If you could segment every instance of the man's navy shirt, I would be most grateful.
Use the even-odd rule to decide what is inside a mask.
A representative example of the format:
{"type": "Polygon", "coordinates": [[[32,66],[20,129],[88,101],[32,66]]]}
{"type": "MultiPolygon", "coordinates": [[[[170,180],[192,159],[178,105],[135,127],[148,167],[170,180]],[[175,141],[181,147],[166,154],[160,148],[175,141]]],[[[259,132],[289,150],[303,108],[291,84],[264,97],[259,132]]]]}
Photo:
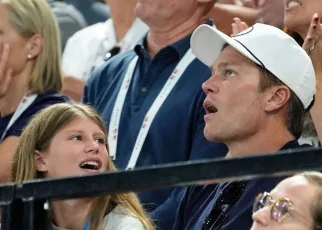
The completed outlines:
{"type": "MultiPolygon", "coordinates": [[[[85,87],[84,102],[95,106],[103,117],[108,127],[113,107],[118,93],[129,64],[137,54],[139,59],[126,97],[121,116],[120,123],[116,158],[114,162],[118,168],[124,169],[127,165],[143,120],[150,107],[174,69],[190,47],[190,36],[160,50],[151,61],[144,46],[145,39],[130,52],[115,56],[101,67],[96,69],[85,87]]],[[[211,70],[199,61],[195,59],[188,67],[167,98],[156,115],[148,133],[137,162],[137,167],[206,158],[223,157],[227,152],[226,145],[207,142],[203,132],[205,123],[203,118],[205,114],[203,107],[203,102],[205,95],[200,86],[211,76],[211,70]]],[[[156,219],[160,228],[168,230],[172,228],[175,218],[175,213],[183,194],[184,190],[180,188],[139,193],[141,203],[150,204],[152,218],[156,219]]]]}
{"type": "MultiPolygon", "coordinates": [[[[231,182],[220,183],[216,185],[194,186],[187,189],[177,213],[177,219],[173,230],[198,230],[202,229],[204,223],[209,214],[212,220],[218,220],[213,222],[213,226],[210,230],[249,230],[252,225],[252,209],[255,198],[259,193],[270,192],[284,177],[258,179],[249,181],[231,182]],[[245,186],[243,190],[240,192],[238,186],[245,186]],[[234,188],[227,192],[227,187],[234,186],[234,188]],[[219,207],[218,211],[210,213],[213,209],[219,207]],[[224,199],[228,202],[223,202],[224,199]]],[[[299,148],[300,146],[297,141],[290,141],[283,146],[280,150],[299,148]]]]}

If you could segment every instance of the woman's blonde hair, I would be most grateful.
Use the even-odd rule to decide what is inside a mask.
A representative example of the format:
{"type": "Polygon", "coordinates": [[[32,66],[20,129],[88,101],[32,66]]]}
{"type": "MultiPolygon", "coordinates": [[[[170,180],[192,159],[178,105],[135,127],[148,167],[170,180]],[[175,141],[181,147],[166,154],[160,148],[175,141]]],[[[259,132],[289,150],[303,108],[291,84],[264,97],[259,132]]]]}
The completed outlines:
{"type": "Polygon", "coordinates": [[[28,39],[37,34],[39,34],[43,39],[43,45],[42,50],[36,58],[35,56],[35,65],[30,77],[29,89],[35,93],[44,93],[50,91],[60,92],[62,85],[61,60],[61,51],[60,32],[55,17],[48,4],[45,0],[0,0],[0,4],[2,4],[9,10],[9,20],[11,24],[23,38],[28,39]]]}
{"type": "MultiPolygon", "coordinates": [[[[90,119],[96,123],[105,134],[106,134],[104,123],[103,121],[93,108],[87,105],[73,103],[59,103],[51,106],[41,111],[31,120],[22,133],[16,150],[13,157],[12,174],[13,181],[17,183],[22,183],[25,181],[44,177],[41,173],[37,172],[35,160],[35,150],[44,151],[49,147],[52,139],[59,130],[75,119],[84,117],[90,119]]],[[[147,216],[134,193],[119,193],[121,194],[105,195],[99,196],[93,199],[88,217],[89,221],[89,229],[94,230],[98,230],[101,228],[102,222],[106,214],[113,210],[115,206],[119,204],[127,210],[128,210],[128,214],[139,218],[145,228],[149,230],[154,228],[151,222],[147,216]]],[[[107,167],[108,171],[112,171],[116,170],[114,165],[110,158],[109,159],[107,167]]]]}

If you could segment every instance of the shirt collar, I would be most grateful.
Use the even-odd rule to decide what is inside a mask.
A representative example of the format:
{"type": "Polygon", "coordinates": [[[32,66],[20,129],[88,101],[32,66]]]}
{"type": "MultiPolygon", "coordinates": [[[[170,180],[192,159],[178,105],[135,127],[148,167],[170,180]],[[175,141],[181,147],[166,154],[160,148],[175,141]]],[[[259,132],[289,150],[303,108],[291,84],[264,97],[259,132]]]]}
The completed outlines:
{"type": "Polygon", "coordinates": [[[300,145],[297,140],[292,140],[288,142],[279,150],[293,149],[299,147],[300,145]]]}
{"type": "MultiPolygon", "coordinates": [[[[175,50],[178,54],[180,59],[182,58],[190,47],[190,42],[191,34],[186,37],[168,46],[163,48],[163,49],[167,49],[170,47],[175,50]]],[[[141,39],[135,47],[134,49],[137,55],[139,55],[146,51],[146,42],[147,36],[146,36],[142,39],[141,39]]]]}

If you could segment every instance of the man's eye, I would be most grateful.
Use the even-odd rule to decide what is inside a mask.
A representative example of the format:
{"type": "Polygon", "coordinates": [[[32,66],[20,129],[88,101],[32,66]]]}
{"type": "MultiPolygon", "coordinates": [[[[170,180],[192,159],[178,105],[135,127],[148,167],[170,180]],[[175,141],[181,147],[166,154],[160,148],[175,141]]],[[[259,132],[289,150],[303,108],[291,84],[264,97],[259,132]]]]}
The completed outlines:
{"type": "Polygon", "coordinates": [[[224,75],[226,79],[227,78],[230,78],[235,76],[236,74],[237,73],[231,70],[226,70],[224,75]]]}

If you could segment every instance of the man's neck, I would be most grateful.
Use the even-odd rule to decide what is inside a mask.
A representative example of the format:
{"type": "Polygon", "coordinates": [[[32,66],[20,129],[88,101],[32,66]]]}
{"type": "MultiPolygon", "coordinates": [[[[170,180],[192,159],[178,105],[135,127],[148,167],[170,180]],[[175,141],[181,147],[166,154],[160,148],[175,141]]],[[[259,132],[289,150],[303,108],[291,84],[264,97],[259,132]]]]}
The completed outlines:
{"type": "Polygon", "coordinates": [[[132,0],[124,1],[117,0],[115,1],[110,1],[109,5],[111,12],[111,17],[113,21],[116,37],[117,42],[121,41],[124,37],[133,24],[134,21],[136,17],[135,18],[134,10],[136,3],[137,2],[132,0]]]}
{"type": "Polygon", "coordinates": [[[284,145],[290,141],[294,140],[294,137],[286,129],[277,129],[272,132],[260,132],[248,138],[243,140],[233,141],[229,143],[226,143],[228,147],[229,151],[225,158],[227,158],[248,156],[256,154],[265,153],[273,153],[281,149],[284,145]]]}
{"type": "Polygon", "coordinates": [[[71,200],[67,200],[57,201],[52,202],[54,224],[59,227],[61,228],[70,229],[81,230],[83,227],[86,221],[90,208],[91,202],[87,199],[75,199],[71,200]]]}
{"type": "Polygon", "coordinates": [[[147,37],[147,45],[148,53],[152,59],[161,49],[178,41],[186,37],[192,33],[199,25],[207,21],[206,17],[196,13],[196,14],[186,20],[175,23],[168,23],[169,27],[163,26],[165,27],[158,27],[150,26],[150,30],[147,37]]]}

